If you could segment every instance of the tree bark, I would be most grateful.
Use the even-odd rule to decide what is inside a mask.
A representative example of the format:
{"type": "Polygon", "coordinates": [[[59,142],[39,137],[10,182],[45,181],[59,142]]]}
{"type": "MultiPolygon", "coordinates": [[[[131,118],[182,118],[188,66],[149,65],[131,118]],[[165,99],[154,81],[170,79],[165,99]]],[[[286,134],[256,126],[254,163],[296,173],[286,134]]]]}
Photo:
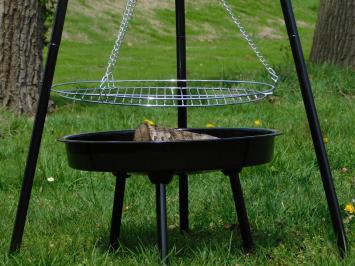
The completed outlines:
{"type": "Polygon", "coordinates": [[[312,62],[319,63],[331,63],[348,67],[355,68],[355,0],[321,0],[317,23],[312,46],[310,58],[312,62]]]}
{"type": "Polygon", "coordinates": [[[26,114],[30,115],[34,114],[40,86],[42,73],[43,23],[41,15],[41,10],[38,0],[0,0],[0,105],[7,107],[19,114],[26,114]]]}

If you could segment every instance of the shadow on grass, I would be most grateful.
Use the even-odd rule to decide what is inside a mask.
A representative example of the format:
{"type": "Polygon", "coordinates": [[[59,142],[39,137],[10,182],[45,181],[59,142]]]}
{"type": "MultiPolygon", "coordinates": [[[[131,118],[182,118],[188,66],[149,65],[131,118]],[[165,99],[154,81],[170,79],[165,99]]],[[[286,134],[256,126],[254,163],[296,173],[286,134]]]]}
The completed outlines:
{"type": "MultiPolygon", "coordinates": [[[[269,231],[252,231],[255,246],[253,252],[247,253],[243,248],[243,242],[240,235],[240,231],[238,227],[234,229],[226,229],[223,226],[211,228],[192,228],[189,233],[181,232],[178,227],[172,229],[168,229],[168,243],[170,255],[177,259],[186,259],[193,258],[207,250],[213,253],[218,253],[242,256],[250,256],[257,252],[259,247],[266,249],[274,248],[282,244],[284,239],[288,239],[293,236],[288,236],[285,231],[281,232],[269,231]]],[[[101,240],[97,245],[98,249],[102,252],[110,251],[112,255],[120,257],[129,254],[134,256],[142,253],[142,251],[151,253],[153,251],[158,257],[159,251],[157,245],[157,236],[155,224],[150,223],[143,226],[127,225],[121,227],[120,244],[118,250],[110,250],[108,241],[109,237],[109,232],[102,232],[101,240]]]]}

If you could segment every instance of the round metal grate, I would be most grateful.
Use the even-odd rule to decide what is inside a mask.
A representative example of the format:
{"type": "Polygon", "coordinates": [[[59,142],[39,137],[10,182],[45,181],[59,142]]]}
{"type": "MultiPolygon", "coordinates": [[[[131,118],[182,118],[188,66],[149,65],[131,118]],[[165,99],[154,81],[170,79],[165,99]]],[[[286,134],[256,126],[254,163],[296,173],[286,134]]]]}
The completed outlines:
{"type": "Polygon", "coordinates": [[[260,82],[233,80],[116,80],[107,82],[105,87],[100,87],[101,81],[85,81],[71,82],[58,84],[52,87],[53,91],[57,92],[60,96],[74,100],[81,101],[104,104],[139,106],[170,107],[179,106],[194,107],[231,105],[251,102],[260,100],[267,96],[272,94],[276,86],[271,84],[260,82]]]}

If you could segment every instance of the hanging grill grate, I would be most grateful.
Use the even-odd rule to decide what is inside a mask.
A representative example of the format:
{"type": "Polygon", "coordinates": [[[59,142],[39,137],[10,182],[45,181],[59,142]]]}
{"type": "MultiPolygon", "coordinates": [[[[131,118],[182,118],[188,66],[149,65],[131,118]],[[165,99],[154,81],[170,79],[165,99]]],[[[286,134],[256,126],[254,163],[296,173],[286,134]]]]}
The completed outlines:
{"type": "Polygon", "coordinates": [[[176,106],[200,107],[205,106],[215,106],[239,104],[260,100],[266,96],[272,94],[274,86],[270,84],[258,82],[230,80],[139,80],[119,80],[112,81],[110,87],[98,88],[94,85],[99,85],[100,81],[87,81],[63,83],[54,86],[52,88],[61,87],[61,90],[56,90],[58,94],[66,98],[74,100],[81,101],[105,104],[140,106],[169,107],[176,106]],[[176,86],[176,83],[189,83],[189,86],[183,87],[176,86]]]}
{"type": "Polygon", "coordinates": [[[104,104],[120,105],[143,106],[166,107],[180,106],[191,107],[214,106],[231,105],[251,102],[260,100],[273,93],[279,77],[269,64],[243,26],[240,21],[235,15],[225,0],[219,0],[226,11],[241,34],[242,38],[246,40],[249,46],[265,69],[269,73],[272,83],[242,80],[115,80],[113,73],[116,63],[119,58],[119,54],[130,20],[133,15],[137,0],[128,0],[127,4],[119,30],[115,44],[111,53],[106,71],[101,81],[79,81],[57,84],[52,87],[60,96],[77,101],[90,102],[104,104]]]}

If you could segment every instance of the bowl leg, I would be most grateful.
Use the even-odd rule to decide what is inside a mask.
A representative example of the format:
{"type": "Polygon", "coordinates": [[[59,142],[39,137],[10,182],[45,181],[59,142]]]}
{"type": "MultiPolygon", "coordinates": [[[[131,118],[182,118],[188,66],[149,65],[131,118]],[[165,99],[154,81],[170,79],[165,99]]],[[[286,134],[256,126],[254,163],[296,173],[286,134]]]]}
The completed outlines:
{"type": "Polygon", "coordinates": [[[125,186],[127,175],[126,173],[115,174],[116,178],[116,182],[114,198],[112,213],[111,231],[110,236],[110,245],[113,249],[117,249],[118,247],[118,243],[120,232],[121,223],[123,207],[124,197],[125,186]]]}
{"type": "Polygon", "coordinates": [[[155,184],[156,188],[156,201],[157,223],[157,227],[158,245],[160,252],[162,263],[163,265],[167,264],[168,246],[167,224],[166,198],[166,184],[164,184],[158,183],[160,184],[155,184]]]}
{"type": "Polygon", "coordinates": [[[251,250],[253,246],[253,242],[247,213],[244,200],[243,193],[241,185],[239,176],[240,170],[238,171],[225,171],[224,173],[229,176],[230,180],[231,187],[233,195],[235,206],[237,212],[238,220],[244,245],[244,247],[247,252],[251,251],[251,250]]]}

